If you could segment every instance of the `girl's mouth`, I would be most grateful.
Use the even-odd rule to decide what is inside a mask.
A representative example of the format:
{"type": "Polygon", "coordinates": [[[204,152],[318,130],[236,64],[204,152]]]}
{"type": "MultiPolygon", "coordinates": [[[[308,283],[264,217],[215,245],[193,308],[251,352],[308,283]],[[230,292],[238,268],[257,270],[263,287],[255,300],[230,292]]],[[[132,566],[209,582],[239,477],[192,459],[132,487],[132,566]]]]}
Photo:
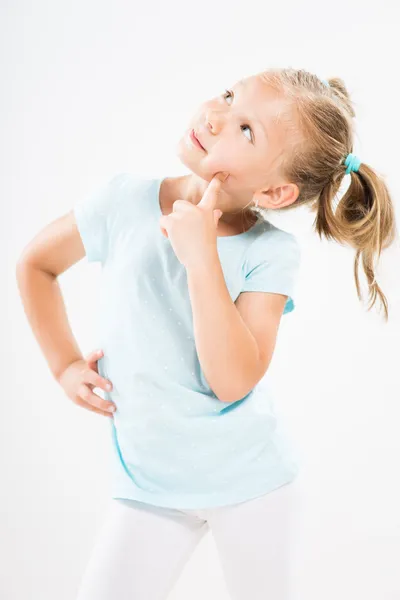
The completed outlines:
{"type": "Polygon", "coordinates": [[[190,138],[195,146],[205,151],[205,149],[201,144],[197,138],[193,129],[190,132],[190,138]]]}

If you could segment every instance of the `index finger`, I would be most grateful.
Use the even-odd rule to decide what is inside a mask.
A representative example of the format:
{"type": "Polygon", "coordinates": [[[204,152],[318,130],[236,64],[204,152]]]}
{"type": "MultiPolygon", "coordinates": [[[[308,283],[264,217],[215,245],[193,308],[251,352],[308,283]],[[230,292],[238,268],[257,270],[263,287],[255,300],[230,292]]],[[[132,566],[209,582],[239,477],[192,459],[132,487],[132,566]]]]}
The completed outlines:
{"type": "Polygon", "coordinates": [[[228,177],[228,173],[216,173],[213,177],[206,189],[206,190],[202,198],[197,205],[210,210],[213,210],[215,207],[222,184],[226,179],[228,177]]]}

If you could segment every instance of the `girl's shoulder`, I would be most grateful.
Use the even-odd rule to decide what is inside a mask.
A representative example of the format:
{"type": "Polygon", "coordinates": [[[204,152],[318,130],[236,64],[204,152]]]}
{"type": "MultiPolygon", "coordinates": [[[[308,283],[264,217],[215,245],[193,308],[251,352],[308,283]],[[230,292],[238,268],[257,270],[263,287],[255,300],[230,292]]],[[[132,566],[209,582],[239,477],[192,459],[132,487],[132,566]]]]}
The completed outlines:
{"type": "Polygon", "coordinates": [[[272,253],[292,252],[300,254],[301,250],[299,242],[296,236],[289,232],[279,228],[267,220],[263,220],[255,238],[250,245],[248,252],[257,254],[265,252],[269,255],[272,253]]]}

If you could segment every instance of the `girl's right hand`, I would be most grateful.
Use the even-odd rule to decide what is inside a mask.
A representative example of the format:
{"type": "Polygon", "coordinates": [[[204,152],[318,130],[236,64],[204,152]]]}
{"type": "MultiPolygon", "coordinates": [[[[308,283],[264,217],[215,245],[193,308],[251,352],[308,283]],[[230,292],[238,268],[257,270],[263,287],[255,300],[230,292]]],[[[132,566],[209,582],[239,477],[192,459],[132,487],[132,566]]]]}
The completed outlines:
{"type": "Polygon", "coordinates": [[[86,409],[112,418],[116,408],[114,403],[108,401],[97,395],[92,391],[95,387],[110,391],[112,387],[112,383],[106,379],[99,375],[97,362],[103,355],[103,350],[91,352],[86,359],[82,359],[75,361],[69,365],[61,375],[58,380],[68,397],[76,404],[86,409]],[[107,384],[111,385],[108,390],[107,384]]]}

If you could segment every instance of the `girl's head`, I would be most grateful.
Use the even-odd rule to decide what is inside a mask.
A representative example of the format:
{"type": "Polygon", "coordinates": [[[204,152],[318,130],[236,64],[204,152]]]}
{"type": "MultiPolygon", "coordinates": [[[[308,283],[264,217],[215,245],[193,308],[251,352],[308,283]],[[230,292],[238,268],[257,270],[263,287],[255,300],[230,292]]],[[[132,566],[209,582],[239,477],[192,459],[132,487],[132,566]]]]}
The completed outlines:
{"type": "Polygon", "coordinates": [[[230,90],[202,104],[190,123],[189,132],[193,128],[205,150],[198,148],[191,143],[188,132],[184,140],[190,151],[181,152],[181,160],[202,180],[210,181],[216,172],[226,172],[230,175],[222,186],[221,209],[228,205],[243,210],[253,203],[261,210],[288,210],[307,203],[316,214],[314,225],[318,235],[353,246],[356,251],[354,273],[358,297],[362,300],[357,269],[360,259],[367,279],[371,301],[368,310],[374,305],[378,295],[383,305],[386,321],[388,317],[387,299],[375,280],[374,261],[395,239],[397,234],[394,209],[389,192],[382,178],[368,165],[361,163],[358,171],[350,173],[351,183],[334,211],[333,203],[347,169],[344,162],[348,154],[353,152],[354,127],[353,120],[355,113],[343,81],[337,78],[331,79],[326,83],[307,70],[285,69],[271,69],[237,82],[230,90]]]}

